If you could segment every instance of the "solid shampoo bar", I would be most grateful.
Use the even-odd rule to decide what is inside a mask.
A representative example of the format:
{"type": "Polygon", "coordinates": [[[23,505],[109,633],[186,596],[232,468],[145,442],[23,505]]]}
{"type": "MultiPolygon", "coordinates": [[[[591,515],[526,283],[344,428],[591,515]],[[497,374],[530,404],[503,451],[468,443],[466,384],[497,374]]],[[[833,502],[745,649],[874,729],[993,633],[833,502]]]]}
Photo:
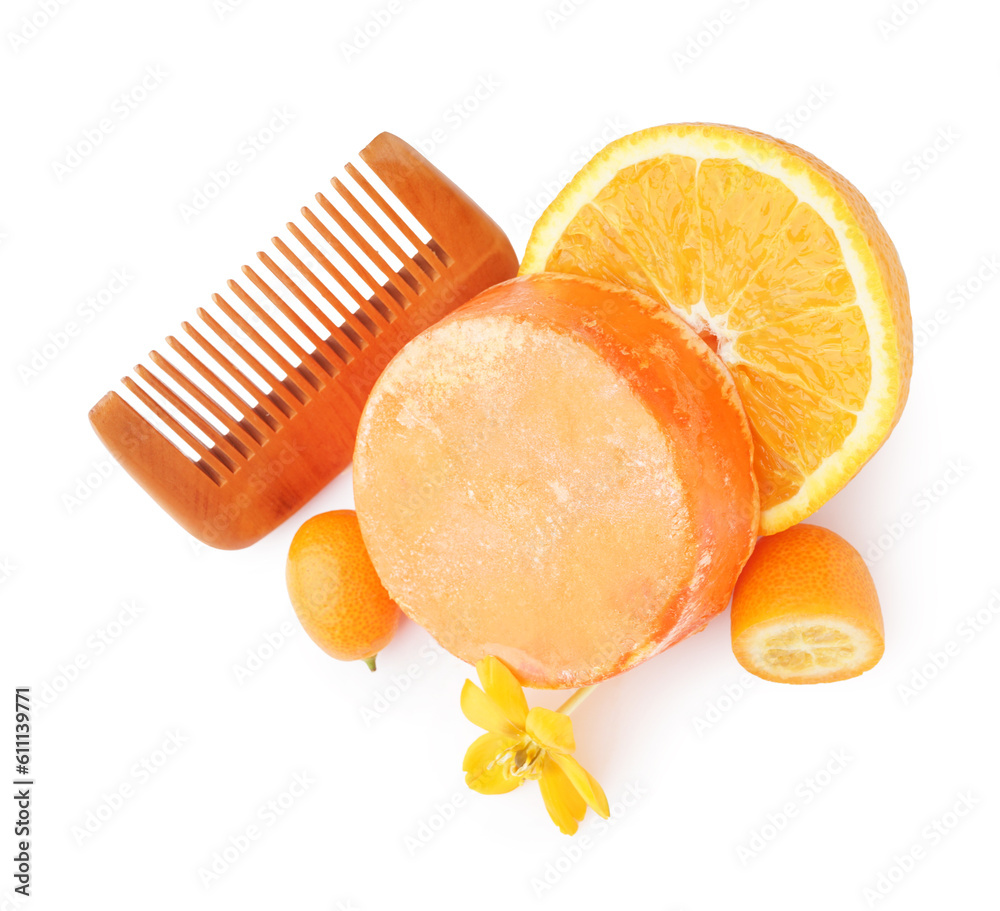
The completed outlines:
{"type": "Polygon", "coordinates": [[[666,308],[641,294],[576,276],[541,274],[512,280],[489,289],[408,344],[384,370],[363,412],[355,450],[354,496],[364,538],[381,580],[402,609],[450,651],[469,662],[495,654],[528,686],[561,688],[592,683],[622,671],[698,630],[726,606],[739,571],[753,549],[759,513],[750,432],[732,381],[712,349],[666,308]]]}

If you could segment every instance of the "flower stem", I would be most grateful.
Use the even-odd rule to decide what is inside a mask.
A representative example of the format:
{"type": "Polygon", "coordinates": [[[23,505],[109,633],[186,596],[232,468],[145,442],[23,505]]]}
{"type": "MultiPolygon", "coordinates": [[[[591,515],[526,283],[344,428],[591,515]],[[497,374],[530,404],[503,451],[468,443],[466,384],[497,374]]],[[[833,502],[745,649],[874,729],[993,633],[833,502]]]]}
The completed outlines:
{"type": "Polygon", "coordinates": [[[591,692],[596,689],[596,685],[585,686],[575,691],[556,711],[566,715],[570,715],[578,705],[582,703],[591,692]]]}

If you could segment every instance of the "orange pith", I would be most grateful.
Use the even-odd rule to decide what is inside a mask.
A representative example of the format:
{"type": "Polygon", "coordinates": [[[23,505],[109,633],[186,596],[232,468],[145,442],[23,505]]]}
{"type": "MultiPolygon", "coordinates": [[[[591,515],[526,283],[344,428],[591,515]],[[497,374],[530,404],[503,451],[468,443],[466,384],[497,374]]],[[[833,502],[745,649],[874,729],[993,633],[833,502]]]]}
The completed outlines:
{"type": "Polygon", "coordinates": [[[351,509],[322,513],[310,519],[296,533],[290,547],[286,568],[286,580],[291,601],[298,617],[309,636],[328,654],[341,660],[362,660],[375,656],[392,638],[401,615],[398,607],[389,597],[377,575],[363,543],[356,515],[351,509]]]}
{"type": "Polygon", "coordinates": [[[752,430],[761,500],[761,532],[768,535],[802,520],[842,487],[882,443],[900,415],[909,383],[912,345],[906,285],[896,252],[867,202],[844,178],[799,148],[747,130],[706,124],[682,124],[649,129],[609,145],[569,183],[537,223],[525,255],[521,273],[548,271],[585,275],[635,288],[668,305],[706,338],[728,366],[742,398],[752,430]]]}

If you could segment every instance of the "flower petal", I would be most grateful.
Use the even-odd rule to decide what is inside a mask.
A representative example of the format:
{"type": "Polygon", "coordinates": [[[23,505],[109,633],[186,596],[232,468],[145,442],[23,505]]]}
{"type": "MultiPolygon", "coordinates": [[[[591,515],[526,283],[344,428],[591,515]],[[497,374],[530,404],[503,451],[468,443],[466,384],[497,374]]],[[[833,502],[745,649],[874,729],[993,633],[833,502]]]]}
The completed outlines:
{"type": "Polygon", "coordinates": [[[517,742],[514,738],[492,733],[486,733],[478,738],[468,748],[463,761],[463,769],[466,773],[466,783],[472,789],[478,792],[488,794],[506,793],[523,783],[522,779],[508,778],[499,765],[490,766],[502,752],[517,742]]]}
{"type": "Polygon", "coordinates": [[[573,733],[572,722],[569,716],[546,708],[535,706],[528,712],[525,727],[528,734],[532,739],[547,750],[557,752],[570,753],[575,750],[575,741],[573,733]]]}
{"type": "Polygon", "coordinates": [[[594,808],[597,813],[605,819],[609,818],[610,813],[608,801],[604,791],[602,787],[592,775],[584,770],[587,775],[590,784],[595,796],[596,802],[594,808]]]}
{"type": "Polygon", "coordinates": [[[586,813],[586,804],[560,767],[551,758],[547,757],[539,783],[543,799],[550,816],[563,834],[572,835],[577,831],[578,823],[586,813]]]}
{"type": "Polygon", "coordinates": [[[469,747],[463,760],[463,771],[477,776],[483,773],[487,765],[499,757],[501,753],[516,743],[515,739],[499,734],[488,732],[475,740],[469,747]]]}
{"type": "Polygon", "coordinates": [[[486,694],[493,700],[508,719],[515,727],[524,730],[528,707],[522,687],[514,675],[504,663],[491,655],[479,660],[476,665],[478,675],[486,694]]]}
{"type": "Polygon", "coordinates": [[[604,818],[609,818],[609,808],[606,796],[602,788],[592,776],[571,756],[561,753],[551,753],[551,757],[566,775],[572,785],[591,808],[604,818]]]}
{"type": "Polygon", "coordinates": [[[499,764],[489,769],[484,769],[477,777],[471,772],[466,773],[466,782],[469,788],[479,793],[490,795],[506,793],[515,789],[524,783],[525,779],[521,777],[508,777],[499,764]]]}
{"type": "Polygon", "coordinates": [[[468,720],[490,732],[514,738],[520,736],[521,732],[513,726],[493,700],[469,680],[466,680],[461,693],[461,708],[468,720]]]}

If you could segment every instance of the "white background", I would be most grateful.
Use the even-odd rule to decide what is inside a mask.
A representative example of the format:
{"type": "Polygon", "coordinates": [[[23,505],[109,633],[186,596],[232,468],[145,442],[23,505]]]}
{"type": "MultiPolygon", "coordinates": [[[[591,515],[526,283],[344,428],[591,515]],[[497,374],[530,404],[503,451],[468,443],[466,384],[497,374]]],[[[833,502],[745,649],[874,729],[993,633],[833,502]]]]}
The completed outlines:
{"type": "MultiPolygon", "coordinates": [[[[459,0],[400,0],[367,47],[344,51],[386,2],[275,0],[69,3],[25,42],[15,40],[41,4],[9,0],[0,15],[0,269],[3,420],[2,596],[0,780],[13,779],[13,686],[58,694],[34,715],[33,896],[26,908],[384,909],[543,906],[555,908],[984,908],[994,903],[998,816],[996,653],[1000,639],[997,504],[997,289],[997,228],[996,5],[965,0],[804,3],[799,0],[656,2],[472,3],[459,0]],[[691,120],[735,123],[789,138],[829,162],[879,204],[908,274],[918,346],[909,404],[894,435],[860,475],[816,516],[868,555],[882,601],[888,646],[882,663],[859,680],[807,688],[748,681],[730,652],[727,617],[645,665],[600,687],[575,716],[579,757],[604,785],[617,816],[610,827],[588,819],[575,840],[557,833],[533,784],[505,797],[480,797],[464,788],[460,759],[477,732],[459,713],[458,694],[470,667],[430,647],[428,636],[409,622],[381,656],[377,674],[327,658],[294,625],[282,573],[293,530],[312,513],[352,505],[349,471],[262,543],[239,553],[199,548],[108,457],[87,424],[87,411],[146,351],[175,329],[376,133],[387,128],[417,143],[506,228],[520,254],[539,206],[608,138],[653,124],[691,120]],[[282,105],[295,117],[202,214],[185,221],[180,208],[282,105]],[[60,177],[53,166],[154,66],[167,76],[78,167],[60,177]],[[127,289],[31,376],[23,370],[118,268],[133,276],[127,289]],[[261,836],[208,888],[201,873],[254,823],[261,836]],[[140,769],[171,736],[184,744],[150,776],[140,769]],[[236,673],[271,637],[281,645],[249,678],[236,673]],[[131,625],[115,626],[123,601],[136,604],[131,625]],[[312,783],[287,804],[295,774],[312,783]],[[947,815],[962,798],[974,806],[964,817],[947,815]]],[[[0,801],[0,893],[11,902],[14,806],[0,801]]],[[[531,700],[554,707],[560,694],[535,693],[531,700]]]]}

